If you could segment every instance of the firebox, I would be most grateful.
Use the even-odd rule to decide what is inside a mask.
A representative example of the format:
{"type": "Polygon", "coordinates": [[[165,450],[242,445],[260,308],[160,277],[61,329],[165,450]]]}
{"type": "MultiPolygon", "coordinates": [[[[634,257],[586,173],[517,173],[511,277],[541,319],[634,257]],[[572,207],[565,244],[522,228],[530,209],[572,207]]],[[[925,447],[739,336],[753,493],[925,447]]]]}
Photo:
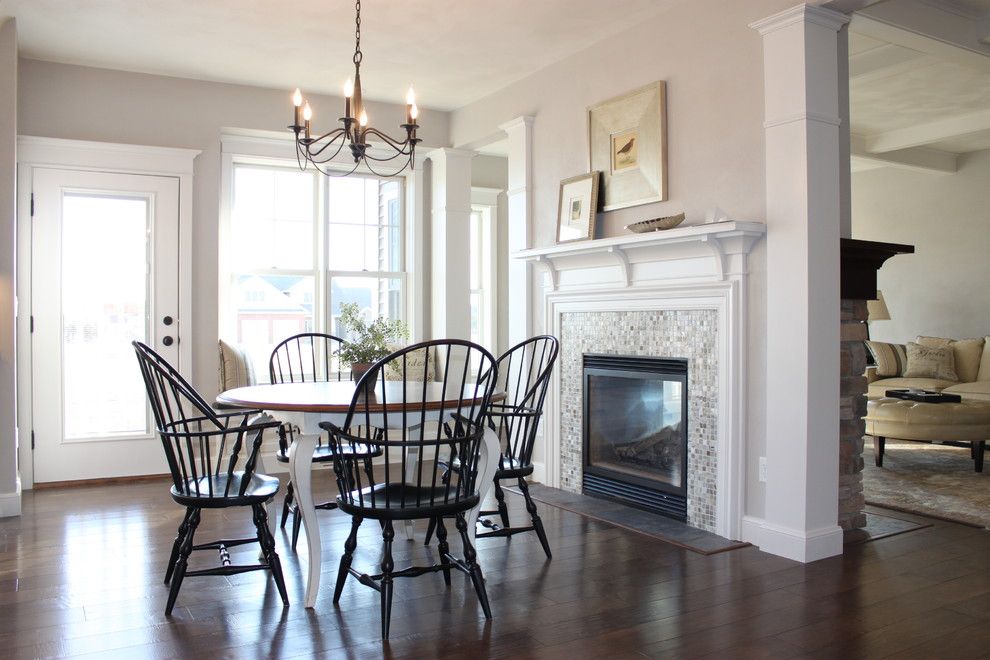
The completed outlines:
{"type": "Polygon", "coordinates": [[[583,358],[583,493],[615,500],[684,521],[687,517],[687,400],[687,359],[586,354],[583,358]]]}

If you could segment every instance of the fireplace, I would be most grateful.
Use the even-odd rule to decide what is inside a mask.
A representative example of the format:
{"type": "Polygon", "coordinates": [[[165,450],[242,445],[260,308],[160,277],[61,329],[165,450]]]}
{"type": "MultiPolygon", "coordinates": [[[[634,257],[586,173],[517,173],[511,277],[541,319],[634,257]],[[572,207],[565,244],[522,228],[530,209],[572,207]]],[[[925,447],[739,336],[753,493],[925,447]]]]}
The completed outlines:
{"type": "Polygon", "coordinates": [[[687,520],[688,395],[687,390],[688,359],[585,354],[583,360],[583,491],[587,494],[619,501],[683,521],[687,520]]]}

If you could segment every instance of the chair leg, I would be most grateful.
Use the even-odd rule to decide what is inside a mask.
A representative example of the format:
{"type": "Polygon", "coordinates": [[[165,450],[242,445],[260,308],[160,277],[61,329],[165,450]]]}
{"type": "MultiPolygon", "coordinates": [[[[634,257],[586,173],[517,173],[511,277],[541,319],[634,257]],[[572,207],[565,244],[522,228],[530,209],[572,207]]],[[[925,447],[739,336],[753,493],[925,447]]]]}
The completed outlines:
{"type": "Polygon", "coordinates": [[[526,508],[531,517],[535,531],[548,559],[552,559],[552,554],[541,518],[538,514],[536,506],[530,495],[527,482],[521,476],[518,480],[519,487],[525,499],[526,504],[526,508]]]}
{"type": "Polygon", "coordinates": [[[435,526],[438,540],[438,550],[441,564],[443,567],[443,575],[445,583],[448,587],[451,585],[450,566],[448,536],[447,531],[442,518],[432,518],[430,524],[435,526]]]}
{"type": "Polygon", "coordinates": [[[338,603],[348,575],[356,544],[357,533],[363,519],[355,516],[352,520],[351,532],[345,542],[344,552],[340,560],[333,598],[334,605],[338,603]]]}
{"type": "Polygon", "coordinates": [[[461,536],[464,552],[465,563],[485,615],[486,619],[491,619],[491,612],[481,568],[476,562],[476,553],[471,542],[467,529],[467,524],[463,513],[456,514],[456,526],[461,536]]]}
{"type": "Polygon", "coordinates": [[[291,548],[295,553],[301,527],[302,519],[302,515],[297,506],[293,509],[292,516],[292,533],[291,548]]]}
{"type": "Polygon", "coordinates": [[[200,520],[200,509],[191,507],[188,514],[187,527],[180,549],[178,558],[175,564],[171,580],[170,588],[165,610],[165,615],[170,617],[177,596],[186,572],[188,559],[192,551],[195,532],[200,520]]]}
{"type": "Polygon", "coordinates": [[[380,584],[381,590],[381,609],[382,639],[387,640],[389,636],[389,629],[393,591],[393,579],[392,574],[394,567],[392,552],[392,544],[394,536],[393,524],[391,520],[386,520],[383,531],[383,554],[381,562],[382,579],[380,584]]]}
{"type": "Polygon", "coordinates": [[[437,519],[432,517],[429,521],[424,542],[424,545],[429,546],[433,535],[436,530],[437,524],[437,519]]]}
{"type": "Polygon", "coordinates": [[[292,511],[292,505],[294,497],[294,491],[292,482],[290,480],[287,484],[286,493],[283,503],[280,524],[280,529],[284,530],[289,513],[292,511]]]}
{"type": "MultiPolygon", "coordinates": [[[[494,493],[497,503],[498,512],[501,519],[503,529],[508,529],[510,525],[507,507],[503,491],[497,478],[494,482],[494,493]]],[[[511,539],[511,536],[506,538],[511,539]]]]}
{"type": "Polygon", "coordinates": [[[183,520],[178,528],[177,535],[173,543],[164,580],[164,584],[169,584],[174,571],[175,566],[180,550],[181,544],[185,537],[189,521],[193,508],[188,506],[184,515],[183,520]]]}
{"type": "Polygon", "coordinates": [[[975,471],[979,473],[983,472],[986,441],[974,442],[975,464],[975,471]]]}
{"type": "Polygon", "coordinates": [[[264,557],[270,569],[284,607],[289,605],[286,588],[279,558],[277,554],[275,540],[268,525],[268,518],[265,504],[256,504],[252,506],[254,515],[254,522],[257,530],[258,538],[264,557]]]}

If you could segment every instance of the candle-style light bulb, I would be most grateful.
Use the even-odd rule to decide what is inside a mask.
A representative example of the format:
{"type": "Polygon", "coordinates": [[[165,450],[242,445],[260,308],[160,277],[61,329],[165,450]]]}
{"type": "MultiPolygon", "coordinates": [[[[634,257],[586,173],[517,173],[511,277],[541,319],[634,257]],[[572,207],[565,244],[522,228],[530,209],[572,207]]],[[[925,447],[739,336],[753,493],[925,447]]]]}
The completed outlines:
{"type": "Polygon", "coordinates": [[[303,113],[304,121],[309,122],[312,118],[313,113],[310,104],[307,102],[304,108],[303,113]]]}
{"type": "Polygon", "coordinates": [[[414,121],[419,118],[418,117],[418,108],[419,107],[414,104],[412,104],[410,111],[410,118],[414,121]]]}
{"type": "Polygon", "coordinates": [[[301,106],[303,97],[299,88],[296,88],[292,96],[293,104],[297,108],[301,106]]]}
{"type": "Polygon", "coordinates": [[[415,105],[415,95],[414,90],[411,84],[407,91],[406,98],[406,105],[415,105]]]}
{"type": "Polygon", "coordinates": [[[368,122],[368,117],[366,111],[362,109],[361,113],[359,117],[359,122],[362,127],[367,126],[368,122]]]}
{"type": "Polygon", "coordinates": [[[349,76],[344,84],[343,91],[345,98],[349,99],[353,96],[354,88],[354,84],[351,78],[349,76]]]}

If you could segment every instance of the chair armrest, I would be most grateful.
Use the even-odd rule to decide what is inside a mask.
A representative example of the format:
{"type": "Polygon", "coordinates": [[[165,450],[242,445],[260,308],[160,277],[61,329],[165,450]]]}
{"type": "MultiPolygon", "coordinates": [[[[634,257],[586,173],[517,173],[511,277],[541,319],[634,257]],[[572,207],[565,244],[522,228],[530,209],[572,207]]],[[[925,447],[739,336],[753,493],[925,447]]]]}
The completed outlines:
{"type": "Polygon", "coordinates": [[[867,380],[867,384],[873,383],[881,378],[878,374],[878,366],[867,366],[864,374],[867,380]]]}

